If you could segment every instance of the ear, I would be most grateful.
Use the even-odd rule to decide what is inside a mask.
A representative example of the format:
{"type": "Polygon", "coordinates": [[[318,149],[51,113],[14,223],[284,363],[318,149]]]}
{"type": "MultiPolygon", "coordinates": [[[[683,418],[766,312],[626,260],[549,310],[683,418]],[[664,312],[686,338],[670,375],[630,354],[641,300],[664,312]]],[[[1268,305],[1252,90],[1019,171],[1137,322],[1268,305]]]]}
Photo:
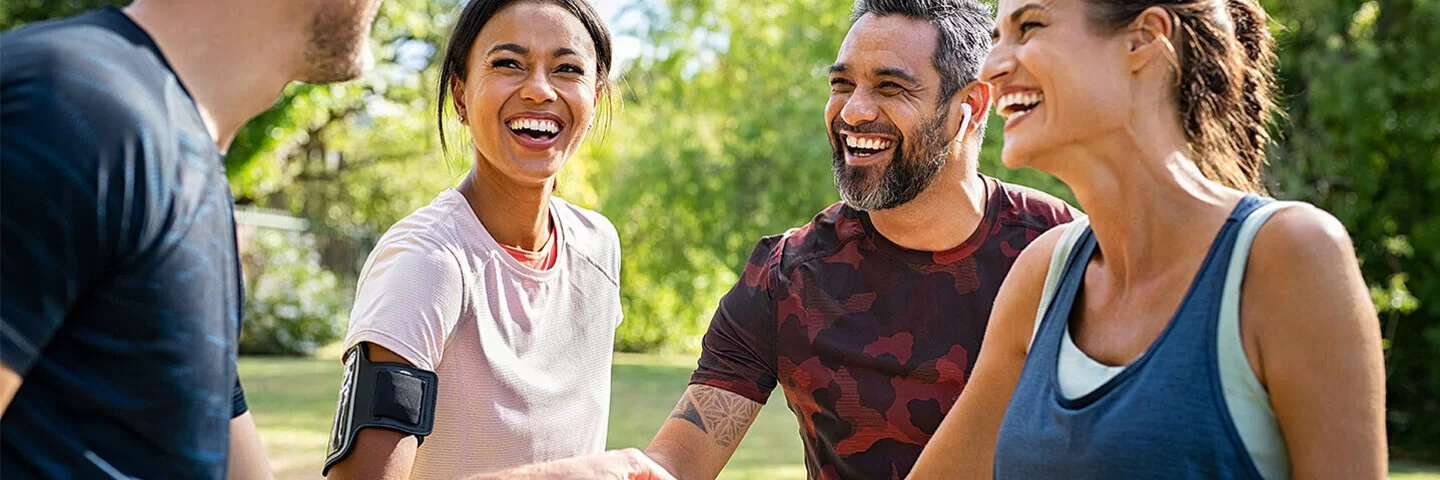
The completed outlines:
{"type": "Polygon", "coordinates": [[[1177,23],[1171,13],[1162,7],[1153,6],[1144,10],[1132,21],[1126,38],[1127,54],[1127,65],[1132,73],[1138,72],[1156,60],[1163,62],[1175,67],[1175,75],[1179,75],[1178,56],[1174,46],[1177,23]]]}
{"type": "Polygon", "coordinates": [[[984,122],[992,101],[992,86],[986,82],[976,81],[959,90],[951,102],[949,113],[953,127],[956,132],[952,140],[958,143],[963,143],[970,131],[979,129],[982,121],[984,122]]]}
{"type": "Polygon", "coordinates": [[[464,94],[464,81],[457,76],[452,76],[449,83],[450,95],[456,111],[460,118],[461,125],[468,125],[469,119],[467,116],[464,94]]]}

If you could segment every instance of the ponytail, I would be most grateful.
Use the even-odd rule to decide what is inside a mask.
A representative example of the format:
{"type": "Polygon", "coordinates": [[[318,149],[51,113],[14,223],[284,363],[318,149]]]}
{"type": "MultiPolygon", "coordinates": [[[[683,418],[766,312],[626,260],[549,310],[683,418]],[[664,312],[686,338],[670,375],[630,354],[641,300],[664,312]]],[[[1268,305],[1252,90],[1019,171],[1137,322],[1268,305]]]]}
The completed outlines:
{"type": "Polygon", "coordinates": [[[1241,78],[1241,109],[1232,121],[1236,136],[1236,152],[1241,158],[1241,165],[1245,178],[1251,179],[1253,191],[1263,191],[1263,186],[1260,182],[1261,170],[1265,162],[1265,150],[1271,139],[1268,127],[1277,110],[1274,100],[1275,93],[1274,66],[1277,60],[1273,49],[1274,41],[1267,27],[1269,15],[1253,0],[1227,0],[1228,10],[1234,29],[1235,40],[1243,50],[1237,72],[1241,78]]]}
{"type": "Polygon", "coordinates": [[[1262,172],[1266,161],[1265,150],[1271,139],[1269,125],[1276,114],[1273,40],[1267,28],[1268,16],[1255,0],[1088,0],[1092,21],[1114,30],[1126,25],[1147,8],[1154,6],[1165,8],[1174,17],[1180,57],[1176,95],[1182,126],[1197,166],[1206,177],[1228,187],[1251,192],[1263,192],[1262,172]]]}

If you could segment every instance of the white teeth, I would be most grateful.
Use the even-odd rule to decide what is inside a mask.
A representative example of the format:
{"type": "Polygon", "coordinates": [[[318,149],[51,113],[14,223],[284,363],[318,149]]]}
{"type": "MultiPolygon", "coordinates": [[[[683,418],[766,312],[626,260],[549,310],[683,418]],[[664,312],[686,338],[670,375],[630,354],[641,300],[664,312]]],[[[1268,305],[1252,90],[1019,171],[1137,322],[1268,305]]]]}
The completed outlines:
{"type": "Polygon", "coordinates": [[[996,111],[1003,117],[1009,117],[1017,112],[1027,111],[1042,102],[1044,98],[1043,93],[1036,91],[1030,92],[1020,92],[1008,94],[998,98],[996,111]]]}
{"type": "Polygon", "coordinates": [[[507,126],[513,130],[522,130],[520,129],[549,133],[553,134],[559,132],[559,124],[553,120],[543,119],[522,118],[509,121],[507,126]]]}
{"type": "Polygon", "coordinates": [[[891,140],[866,137],[857,137],[846,135],[844,136],[846,145],[852,148],[858,148],[872,150],[884,150],[890,148],[893,144],[891,140]]]}

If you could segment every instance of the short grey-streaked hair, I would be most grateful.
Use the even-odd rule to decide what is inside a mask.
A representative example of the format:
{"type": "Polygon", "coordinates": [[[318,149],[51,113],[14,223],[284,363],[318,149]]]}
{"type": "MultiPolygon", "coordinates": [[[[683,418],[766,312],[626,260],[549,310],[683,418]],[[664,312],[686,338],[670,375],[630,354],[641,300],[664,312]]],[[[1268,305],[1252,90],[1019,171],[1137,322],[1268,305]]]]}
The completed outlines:
{"type": "Polygon", "coordinates": [[[866,14],[873,14],[882,16],[896,14],[928,22],[937,29],[938,35],[932,61],[941,79],[941,101],[945,102],[964,86],[978,79],[983,64],[991,47],[991,34],[993,23],[991,9],[977,0],[857,0],[853,7],[851,19],[852,23],[866,14]]]}

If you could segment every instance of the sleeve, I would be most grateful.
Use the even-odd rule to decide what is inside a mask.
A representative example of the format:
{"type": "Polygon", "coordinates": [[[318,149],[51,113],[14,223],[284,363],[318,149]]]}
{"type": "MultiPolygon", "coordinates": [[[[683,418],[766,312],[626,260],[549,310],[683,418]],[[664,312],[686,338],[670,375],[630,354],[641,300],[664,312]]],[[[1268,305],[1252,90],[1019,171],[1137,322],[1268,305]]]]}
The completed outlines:
{"type": "MultiPolygon", "coordinates": [[[[51,86],[33,78],[14,78],[22,75],[13,70],[4,75],[0,98],[0,206],[4,213],[0,220],[0,359],[23,377],[33,367],[79,297],[96,281],[109,264],[104,247],[108,238],[113,242],[118,215],[110,215],[107,227],[103,207],[108,206],[119,213],[118,195],[125,191],[120,172],[102,179],[97,140],[77,124],[87,119],[68,114],[83,110],[57,95],[51,86]]],[[[6,68],[20,69],[25,65],[12,65],[6,68]]]]}
{"type": "Polygon", "coordinates": [[[232,393],[232,419],[240,416],[248,412],[248,405],[245,398],[243,388],[237,375],[235,384],[232,393]]]}
{"type": "Polygon", "coordinates": [[[754,250],[739,280],[721,300],[702,342],[702,351],[697,368],[692,375],[690,384],[703,384],[738,394],[758,403],[765,403],[777,383],[777,359],[776,340],[779,324],[774,296],[782,292],[784,285],[778,273],[781,249],[784,243],[781,236],[764,238],[754,250]]]}
{"type": "Polygon", "coordinates": [[[393,351],[417,368],[433,372],[440,362],[446,339],[459,320],[463,289],[460,265],[452,253],[437,242],[426,241],[412,234],[377,246],[359,282],[345,345],[346,350],[361,342],[369,342],[393,351]]]}
{"type": "MultiPolygon", "coordinates": [[[[612,271],[615,272],[615,277],[617,288],[622,285],[621,276],[623,272],[622,251],[622,247],[617,231],[613,225],[607,220],[608,227],[607,232],[613,244],[612,271]]],[[[623,322],[624,318],[623,304],[617,311],[614,322],[614,326],[617,330],[623,322]]]]}

